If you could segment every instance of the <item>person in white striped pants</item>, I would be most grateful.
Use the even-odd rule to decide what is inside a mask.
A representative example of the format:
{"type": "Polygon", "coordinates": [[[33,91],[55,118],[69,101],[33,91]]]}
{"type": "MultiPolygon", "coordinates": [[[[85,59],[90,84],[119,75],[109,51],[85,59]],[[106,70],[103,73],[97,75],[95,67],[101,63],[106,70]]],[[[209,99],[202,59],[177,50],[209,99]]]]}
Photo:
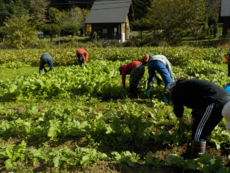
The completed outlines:
{"type": "Polygon", "coordinates": [[[192,151],[191,158],[198,158],[200,152],[204,154],[206,146],[206,141],[209,136],[214,129],[222,119],[224,117],[227,121],[226,128],[230,130],[230,94],[225,90],[219,86],[209,82],[203,80],[195,79],[191,79],[187,80],[183,78],[181,78],[169,84],[168,89],[172,99],[174,106],[174,112],[178,119],[181,124],[184,124],[183,115],[184,110],[184,106],[192,109],[192,117],[191,121],[192,131],[192,151]]]}

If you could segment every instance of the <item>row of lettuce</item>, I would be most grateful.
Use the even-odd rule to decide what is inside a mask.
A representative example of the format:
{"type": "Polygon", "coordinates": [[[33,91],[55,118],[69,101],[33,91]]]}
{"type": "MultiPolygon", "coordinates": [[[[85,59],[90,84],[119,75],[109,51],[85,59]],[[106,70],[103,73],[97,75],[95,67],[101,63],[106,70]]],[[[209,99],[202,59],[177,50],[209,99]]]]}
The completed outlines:
{"type": "MultiPolygon", "coordinates": [[[[220,171],[227,172],[228,170],[221,163],[221,159],[217,157],[214,159],[212,155],[206,154],[197,160],[184,160],[183,157],[173,154],[169,155],[166,160],[162,160],[155,158],[150,150],[144,158],[142,154],[135,153],[135,148],[147,150],[146,146],[154,146],[154,148],[171,147],[173,148],[189,141],[192,133],[187,130],[182,134],[175,130],[165,130],[175,126],[178,128],[176,117],[172,114],[172,108],[161,102],[155,101],[153,105],[155,112],[145,112],[135,103],[129,103],[125,105],[118,103],[112,103],[112,106],[105,107],[105,114],[94,111],[92,107],[89,107],[87,112],[82,110],[82,106],[80,105],[74,107],[64,108],[58,108],[52,107],[41,112],[38,108],[34,106],[26,107],[25,111],[21,112],[1,106],[0,113],[3,119],[0,124],[0,132],[2,137],[10,137],[23,139],[20,144],[5,144],[0,147],[0,156],[1,162],[5,164],[6,169],[12,171],[20,168],[24,164],[24,169],[42,163],[50,166],[59,167],[64,164],[71,166],[89,166],[102,160],[117,163],[125,163],[132,167],[139,165],[150,165],[156,167],[164,167],[167,165],[174,165],[184,170],[190,169],[206,171],[220,171]],[[46,143],[42,143],[42,139],[47,138],[54,141],[60,139],[67,139],[72,137],[85,141],[85,146],[75,146],[71,147],[64,146],[60,148],[49,148],[46,143]],[[32,139],[39,139],[41,145],[37,148],[27,146],[27,142],[32,139]],[[98,151],[99,146],[105,146],[111,149],[108,151],[98,151]],[[122,111],[114,111],[119,104],[122,111]],[[206,164],[201,168],[200,163],[206,164]],[[22,165],[18,160],[24,161],[22,165]],[[131,145],[133,149],[129,150],[131,145]]],[[[213,132],[211,138],[213,142],[217,141],[217,147],[222,143],[228,143],[229,137],[229,133],[224,128],[223,120],[218,127],[213,132]]],[[[186,110],[185,118],[189,118],[189,110],[186,110]]]]}
{"type": "MultiPolygon", "coordinates": [[[[212,48],[205,48],[183,47],[144,47],[140,48],[89,48],[85,51],[89,52],[89,61],[100,60],[107,60],[112,61],[121,60],[119,61],[128,60],[130,61],[135,60],[141,60],[145,54],[150,52],[154,54],[160,54],[164,55],[169,59],[172,64],[175,64],[192,59],[201,60],[208,60],[215,63],[220,63],[224,55],[228,52],[228,48],[218,48],[220,49],[212,48]]],[[[40,56],[44,53],[48,53],[52,56],[55,67],[56,66],[72,65],[78,63],[76,55],[77,47],[76,49],[70,48],[72,49],[36,49],[14,50],[1,50],[0,55],[0,64],[11,62],[23,62],[35,66],[39,66],[39,60],[40,56]]]]}
{"type": "MultiPolygon", "coordinates": [[[[74,65],[65,67],[56,67],[55,70],[41,75],[36,72],[35,73],[27,76],[19,76],[16,78],[0,80],[0,98],[2,101],[19,100],[25,98],[43,98],[62,97],[69,98],[74,97],[77,95],[87,95],[93,97],[100,97],[108,99],[112,99],[129,97],[128,87],[126,88],[122,87],[121,77],[118,70],[123,63],[127,63],[130,61],[102,61],[96,60],[87,64],[88,68],[82,68],[78,65],[74,65]]],[[[228,81],[227,74],[225,70],[222,66],[216,65],[209,61],[199,60],[189,60],[183,63],[183,66],[173,66],[174,77],[184,77],[188,79],[194,78],[201,79],[214,83],[223,87],[228,81]]],[[[144,99],[148,75],[147,68],[145,74],[141,80],[139,85],[140,87],[140,97],[144,99]]],[[[162,99],[163,84],[158,87],[155,82],[153,92],[155,98],[162,99]]],[[[129,86],[129,75],[127,75],[126,86],[129,86]]]]}

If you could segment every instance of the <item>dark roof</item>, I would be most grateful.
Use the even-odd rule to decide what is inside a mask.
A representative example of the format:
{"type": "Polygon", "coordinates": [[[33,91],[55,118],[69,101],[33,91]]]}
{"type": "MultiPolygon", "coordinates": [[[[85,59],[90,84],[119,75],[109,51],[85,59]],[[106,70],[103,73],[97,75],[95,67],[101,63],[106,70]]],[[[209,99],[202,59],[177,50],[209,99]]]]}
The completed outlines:
{"type": "Polygon", "coordinates": [[[109,1],[95,1],[85,22],[86,23],[90,24],[97,23],[125,23],[129,10],[132,0],[111,0],[109,1]]]}
{"type": "Polygon", "coordinates": [[[221,5],[220,16],[223,17],[230,17],[230,0],[221,0],[221,5]]]}

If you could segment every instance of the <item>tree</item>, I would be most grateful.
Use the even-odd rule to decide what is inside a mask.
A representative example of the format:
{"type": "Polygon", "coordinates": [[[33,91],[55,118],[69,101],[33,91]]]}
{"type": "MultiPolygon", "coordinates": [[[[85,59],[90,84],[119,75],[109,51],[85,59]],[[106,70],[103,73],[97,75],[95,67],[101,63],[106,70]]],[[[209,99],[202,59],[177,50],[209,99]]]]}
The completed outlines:
{"type": "Polygon", "coordinates": [[[46,18],[46,14],[48,7],[50,3],[50,1],[48,0],[29,0],[29,7],[27,8],[31,9],[29,11],[31,16],[31,20],[35,25],[39,25],[45,23],[47,21],[46,18]]]}
{"type": "Polygon", "coordinates": [[[11,15],[14,15],[19,17],[25,14],[26,14],[26,9],[23,3],[19,0],[14,2],[15,1],[10,0],[10,1],[6,3],[4,0],[0,0],[0,26],[3,26],[3,24],[5,20],[7,17],[11,17],[11,15]]]}
{"type": "Polygon", "coordinates": [[[131,23],[131,26],[132,30],[137,30],[141,32],[141,39],[142,41],[143,30],[149,30],[153,27],[151,23],[145,18],[141,18],[143,19],[139,19],[134,22],[131,23]]]}
{"type": "Polygon", "coordinates": [[[132,0],[134,8],[134,12],[135,16],[136,19],[140,19],[144,17],[146,16],[144,15],[146,15],[148,11],[148,7],[152,6],[151,5],[151,0],[143,0],[145,1],[141,0],[132,0]]]}
{"type": "Polygon", "coordinates": [[[189,30],[193,32],[200,29],[199,24],[205,19],[206,15],[206,6],[207,4],[205,0],[182,0],[184,1],[178,0],[162,0],[160,1],[156,0],[152,0],[152,5],[149,9],[148,16],[147,14],[148,20],[153,24],[151,25],[156,25],[158,30],[161,30],[161,37],[165,38],[168,40],[180,40],[180,39],[184,32],[189,30]]]}
{"type": "Polygon", "coordinates": [[[65,33],[72,33],[73,36],[75,36],[77,32],[78,32],[80,28],[84,26],[84,24],[86,17],[88,13],[88,10],[81,9],[77,7],[68,11],[62,11],[61,16],[59,22],[60,26],[63,28],[64,28],[65,33]]]}
{"type": "Polygon", "coordinates": [[[61,12],[57,9],[53,7],[51,7],[48,9],[48,13],[49,19],[52,23],[58,23],[61,16],[61,12]]]}
{"type": "Polygon", "coordinates": [[[30,19],[29,15],[27,14],[26,14],[19,17],[15,16],[17,15],[12,15],[11,18],[7,17],[5,22],[4,23],[3,31],[6,39],[5,44],[10,48],[16,48],[20,49],[23,48],[27,48],[31,47],[37,39],[34,28],[29,21],[30,19]]]}
{"type": "Polygon", "coordinates": [[[42,25],[40,29],[45,33],[43,34],[47,34],[50,35],[50,41],[52,44],[52,39],[53,35],[55,35],[60,34],[61,30],[61,27],[57,24],[46,24],[42,25]]]}

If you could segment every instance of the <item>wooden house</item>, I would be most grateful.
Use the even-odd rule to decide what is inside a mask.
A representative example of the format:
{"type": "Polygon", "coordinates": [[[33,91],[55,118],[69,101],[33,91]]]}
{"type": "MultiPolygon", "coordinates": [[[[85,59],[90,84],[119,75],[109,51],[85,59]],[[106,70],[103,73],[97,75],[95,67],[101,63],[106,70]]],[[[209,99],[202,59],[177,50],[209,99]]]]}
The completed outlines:
{"type": "Polygon", "coordinates": [[[132,0],[111,0],[107,1],[95,1],[85,22],[87,24],[91,24],[92,28],[92,33],[96,32],[99,37],[99,39],[112,40],[120,42],[124,42],[124,41],[129,39],[130,37],[130,22],[134,21],[135,20],[133,7],[132,2],[132,0]]]}
{"type": "Polygon", "coordinates": [[[221,35],[225,36],[230,35],[230,0],[221,0],[220,15],[220,17],[219,22],[222,23],[223,23],[223,34],[221,35]]]}

